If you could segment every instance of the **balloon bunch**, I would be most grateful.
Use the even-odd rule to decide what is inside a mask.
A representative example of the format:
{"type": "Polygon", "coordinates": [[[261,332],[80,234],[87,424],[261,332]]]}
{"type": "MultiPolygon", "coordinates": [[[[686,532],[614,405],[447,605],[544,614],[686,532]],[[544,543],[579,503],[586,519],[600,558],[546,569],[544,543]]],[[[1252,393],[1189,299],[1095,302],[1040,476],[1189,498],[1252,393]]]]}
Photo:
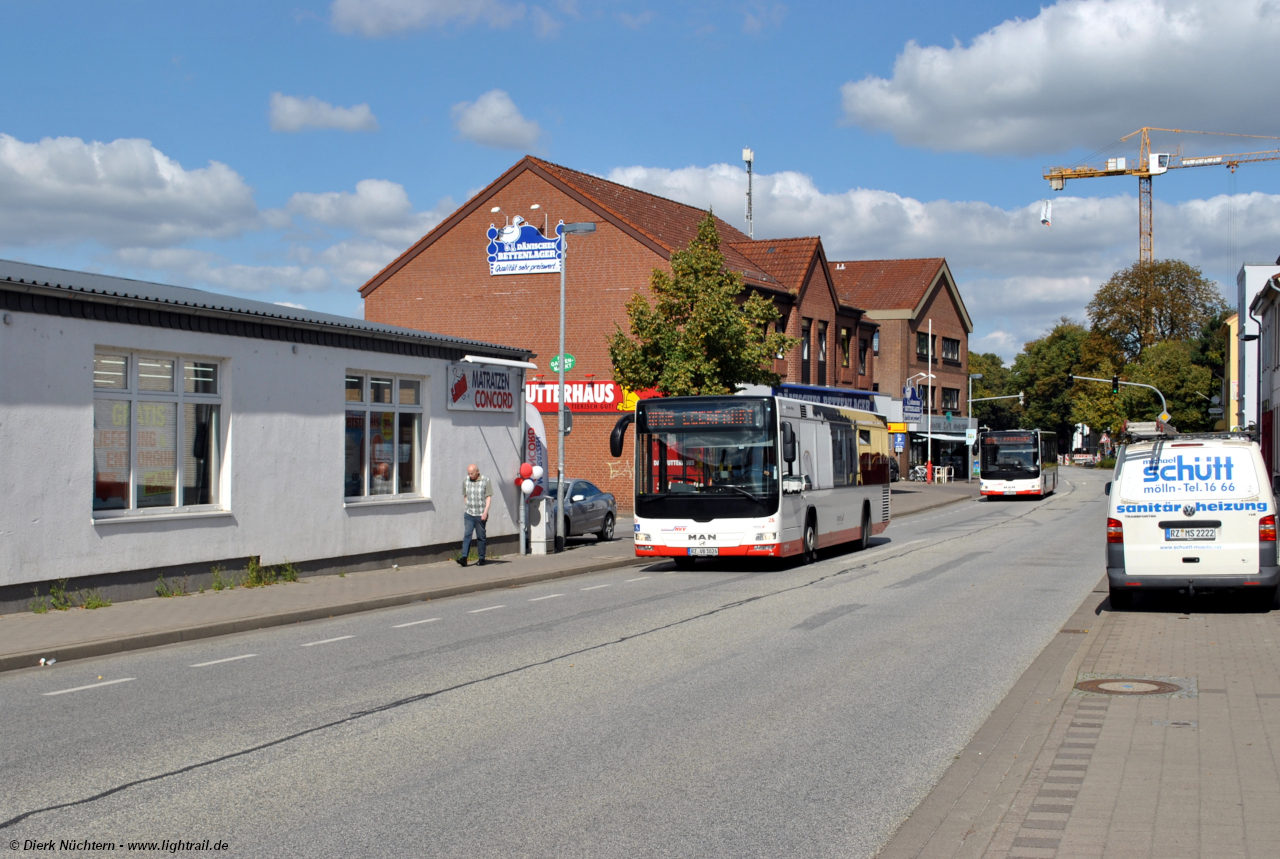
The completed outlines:
{"type": "Polygon", "coordinates": [[[532,465],[528,463],[523,463],[520,467],[520,474],[515,481],[516,485],[525,497],[533,494],[537,486],[536,481],[540,479],[543,475],[544,471],[541,466],[532,465]]]}

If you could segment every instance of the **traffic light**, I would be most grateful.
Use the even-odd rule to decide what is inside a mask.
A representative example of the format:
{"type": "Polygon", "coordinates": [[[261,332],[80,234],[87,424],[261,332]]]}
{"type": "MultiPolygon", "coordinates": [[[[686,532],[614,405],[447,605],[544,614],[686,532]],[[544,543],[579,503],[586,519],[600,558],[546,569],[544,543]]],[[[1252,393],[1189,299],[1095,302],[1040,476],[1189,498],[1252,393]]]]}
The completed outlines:
{"type": "Polygon", "coordinates": [[[1074,383],[1075,376],[1072,374],[1068,374],[1067,379],[1067,387],[1073,387],[1074,383]]]}
{"type": "Polygon", "coordinates": [[[1025,401],[1024,392],[1020,391],[1018,396],[1019,402],[1019,406],[1023,406],[1025,401]]]}
{"type": "Polygon", "coordinates": [[[1120,385],[1120,381],[1118,375],[1113,375],[1112,380],[1112,394],[1119,394],[1120,385]]]}

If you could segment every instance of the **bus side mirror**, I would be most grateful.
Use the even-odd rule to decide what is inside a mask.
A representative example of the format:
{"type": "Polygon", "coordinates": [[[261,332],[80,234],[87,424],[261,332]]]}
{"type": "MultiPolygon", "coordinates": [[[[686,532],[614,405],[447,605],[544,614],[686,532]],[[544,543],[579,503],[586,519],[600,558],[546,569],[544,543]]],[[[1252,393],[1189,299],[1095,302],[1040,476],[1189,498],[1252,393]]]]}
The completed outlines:
{"type": "Polygon", "coordinates": [[[627,427],[635,420],[635,413],[628,413],[619,418],[611,432],[610,439],[610,451],[612,456],[616,458],[622,455],[627,427]]]}
{"type": "Polygon", "coordinates": [[[794,429],[791,423],[784,421],[781,425],[782,430],[783,450],[783,460],[787,463],[794,463],[796,459],[796,446],[794,429]]]}

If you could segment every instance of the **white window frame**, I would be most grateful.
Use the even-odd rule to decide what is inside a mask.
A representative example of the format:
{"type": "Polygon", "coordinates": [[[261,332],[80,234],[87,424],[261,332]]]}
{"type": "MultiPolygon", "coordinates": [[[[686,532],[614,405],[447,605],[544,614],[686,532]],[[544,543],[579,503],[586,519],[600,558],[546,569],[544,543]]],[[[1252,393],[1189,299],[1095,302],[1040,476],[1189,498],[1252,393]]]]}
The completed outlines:
{"type": "MultiPolygon", "coordinates": [[[[346,495],[345,484],[342,499],[345,508],[370,505],[425,502],[430,500],[426,478],[426,443],[428,432],[428,420],[425,404],[428,393],[428,377],[387,371],[348,368],[344,374],[342,389],[344,434],[347,411],[361,411],[364,415],[362,482],[364,493],[360,495],[346,495]],[[416,458],[415,492],[370,495],[372,452],[371,412],[394,412],[394,423],[398,434],[400,414],[407,413],[419,415],[416,458]],[[374,377],[381,379],[390,379],[392,387],[392,403],[371,403],[370,388],[374,377]],[[404,405],[399,402],[400,381],[416,382],[418,386],[418,405],[404,405]],[[358,402],[346,399],[346,380],[355,376],[361,376],[361,398],[358,402]]],[[[400,464],[398,455],[393,458],[394,467],[391,479],[392,486],[399,487],[400,464]]],[[[344,437],[344,478],[345,482],[345,441],[344,437]]]]}
{"type": "Polygon", "coordinates": [[[224,476],[224,467],[227,460],[227,429],[228,416],[224,398],[228,360],[222,357],[171,353],[147,350],[133,350],[107,346],[94,346],[94,356],[122,357],[128,361],[126,388],[100,388],[94,384],[92,366],[89,383],[93,401],[127,401],[129,405],[129,502],[127,508],[93,510],[91,497],[91,514],[95,523],[150,518],[183,518],[187,516],[228,515],[228,490],[224,476]],[[175,501],[181,502],[184,462],[181,453],[185,445],[184,406],[188,404],[218,405],[217,459],[211,475],[217,480],[217,503],[194,505],[176,505],[139,508],[137,499],[139,404],[162,403],[175,404],[175,501]],[[171,360],[174,364],[174,391],[141,391],[138,381],[140,361],[148,359],[171,360]],[[217,394],[188,393],[183,390],[184,370],[187,362],[213,364],[217,367],[217,394]]]}

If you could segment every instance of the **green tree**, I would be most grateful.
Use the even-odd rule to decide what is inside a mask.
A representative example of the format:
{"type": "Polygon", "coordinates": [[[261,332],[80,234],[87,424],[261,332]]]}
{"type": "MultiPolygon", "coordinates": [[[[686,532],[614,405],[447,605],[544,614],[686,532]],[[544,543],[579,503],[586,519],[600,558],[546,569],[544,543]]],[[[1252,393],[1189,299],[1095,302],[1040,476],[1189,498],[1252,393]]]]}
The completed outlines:
{"type": "Polygon", "coordinates": [[[1129,361],[1140,361],[1145,349],[1159,342],[1170,340],[1193,340],[1200,336],[1203,326],[1227,306],[1215,283],[1203,277],[1200,269],[1179,260],[1161,260],[1152,262],[1140,261],[1116,273],[1100,287],[1086,309],[1094,331],[1114,340],[1129,361]]]}
{"type": "MultiPolygon", "coordinates": [[[[1011,372],[1000,356],[994,353],[969,353],[969,372],[983,374],[983,379],[973,381],[973,395],[975,399],[1016,394],[1016,389],[1011,389],[1011,372]]],[[[1018,422],[1015,416],[1016,402],[1009,399],[974,403],[971,408],[971,413],[977,420],[979,425],[998,430],[1017,428],[1018,422]]]]}
{"type": "MultiPolygon", "coordinates": [[[[1130,368],[1130,380],[1155,386],[1165,396],[1172,424],[1182,432],[1204,431],[1211,429],[1215,419],[1208,415],[1209,397],[1216,392],[1211,370],[1194,362],[1196,351],[1192,343],[1167,341],[1155,344],[1146,350],[1142,362],[1130,368]]],[[[1125,388],[1124,393],[1125,404],[1130,420],[1152,421],[1160,411],[1160,400],[1154,393],[1138,388],[1125,388]]]]}
{"type": "Polygon", "coordinates": [[[1052,330],[1043,337],[1026,344],[1023,350],[1015,359],[1010,375],[1013,390],[1026,392],[1026,405],[1017,413],[1024,427],[1056,431],[1061,439],[1070,440],[1074,422],[1072,416],[1072,390],[1067,377],[1076,372],[1090,334],[1082,325],[1063,316],[1052,330]]]}
{"type": "Polygon", "coordinates": [[[788,352],[799,341],[771,329],[779,314],[773,303],[756,292],[739,302],[744,286],[740,274],[726,269],[713,216],[709,211],[687,249],[671,253],[671,274],[655,268],[649,278],[655,304],[638,292],[626,304],[631,337],[618,328],[608,344],[616,380],[631,390],[655,389],[667,396],[733,393],[739,384],[777,384],[779,377],[768,368],[776,354],[788,352]]]}

